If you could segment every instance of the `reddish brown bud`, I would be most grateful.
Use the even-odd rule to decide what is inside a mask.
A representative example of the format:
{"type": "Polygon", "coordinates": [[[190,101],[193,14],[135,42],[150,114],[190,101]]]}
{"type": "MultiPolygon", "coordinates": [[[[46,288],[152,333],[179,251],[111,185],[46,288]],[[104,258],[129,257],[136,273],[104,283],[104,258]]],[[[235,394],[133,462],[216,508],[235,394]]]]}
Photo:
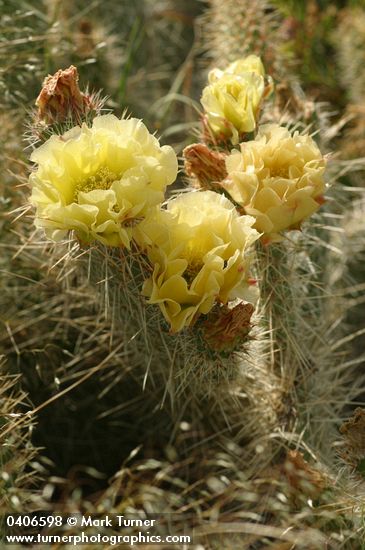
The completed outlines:
{"type": "Polygon", "coordinates": [[[222,189],[219,184],[227,175],[225,163],[226,154],[211,150],[205,144],[192,144],[184,149],[183,153],[185,164],[185,171],[187,175],[195,180],[197,186],[207,190],[222,191],[222,189]]]}
{"type": "Polygon", "coordinates": [[[37,121],[49,124],[65,121],[71,119],[74,123],[79,124],[83,121],[88,113],[95,108],[91,97],[81,92],[78,84],[79,76],[76,67],[71,66],[67,69],[63,70],[59,70],[53,75],[48,75],[44,80],[42,89],[36,101],[36,105],[38,108],[37,117],[37,121]]]}
{"type": "Polygon", "coordinates": [[[245,304],[240,304],[231,309],[226,306],[222,306],[212,311],[208,318],[203,324],[203,331],[204,337],[210,348],[217,352],[228,351],[232,351],[237,347],[246,339],[251,328],[251,319],[254,309],[252,304],[249,303],[245,304]]]}

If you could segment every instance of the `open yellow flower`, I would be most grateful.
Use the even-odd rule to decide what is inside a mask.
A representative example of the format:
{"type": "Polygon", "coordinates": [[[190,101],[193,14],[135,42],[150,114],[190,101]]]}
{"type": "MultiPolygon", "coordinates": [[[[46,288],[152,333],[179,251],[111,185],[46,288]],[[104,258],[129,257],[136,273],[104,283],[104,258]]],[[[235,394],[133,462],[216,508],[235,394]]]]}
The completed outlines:
{"type": "Polygon", "coordinates": [[[256,290],[250,285],[248,272],[250,260],[248,248],[260,236],[252,227],[254,221],[252,217],[239,215],[231,202],[222,195],[209,191],[185,193],[168,203],[166,210],[158,209],[141,223],[135,230],[135,238],[141,248],[145,250],[153,266],[153,275],[144,283],[143,294],[149,297],[149,303],[159,305],[166,320],[170,323],[172,332],[176,332],[193,323],[199,315],[208,313],[217,301],[225,303],[237,297],[252,302],[256,290]]]}
{"type": "Polygon", "coordinates": [[[255,217],[256,221],[254,227],[263,234],[263,240],[267,242],[281,239],[280,233],[285,230],[298,229],[302,221],[316,212],[322,203],[325,186],[323,178],[326,162],[317,145],[309,135],[301,135],[296,131],[292,136],[288,129],[272,124],[262,126],[255,140],[241,144],[241,151],[234,151],[226,159],[227,177],[222,183],[223,188],[228,192],[234,201],[243,207],[245,213],[255,217]]]}
{"type": "Polygon", "coordinates": [[[265,70],[259,57],[252,55],[246,58],[237,60],[229,65],[224,71],[217,69],[211,70],[208,75],[209,85],[204,88],[201,100],[210,130],[218,137],[231,139],[232,143],[238,143],[241,134],[254,131],[262,99],[271,90],[271,86],[265,87],[265,70]]]}
{"type": "Polygon", "coordinates": [[[37,170],[29,176],[32,189],[31,201],[36,207],[36,225],[45,229],[46,235],[53,240],[59,240],[65,237],[69,230],[74,230],[79,239],[85,242],[96,240],[111,246],[129,246],[133,224],[144,218],[150,209],[163,201],[165,188],[175,180],[177,173],[177,160],[173,149],[168,146],[161,147],[157,139],[149,133],[144,124],[138,119],[119,119],[113,115],[105,115],[94,118],[92,127],[75,127],[61,136],[54,135],[45,143],[32,153],[31,160],[38,165],[37,170]]]}

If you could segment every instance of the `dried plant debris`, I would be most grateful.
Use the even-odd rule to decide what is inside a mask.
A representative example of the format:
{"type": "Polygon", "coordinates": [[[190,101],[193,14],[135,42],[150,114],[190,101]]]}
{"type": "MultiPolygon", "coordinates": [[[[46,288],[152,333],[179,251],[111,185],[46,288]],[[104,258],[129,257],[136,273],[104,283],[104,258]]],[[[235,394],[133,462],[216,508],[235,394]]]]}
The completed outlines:
{"type": "Polygon", "coordinates": [[[349,419],[341,425],[340,432],[343,437],[342,448],[340,452],[342,458],[363,477],[365,477],[365,409],[361,408],[357,408],[349,419]]]}

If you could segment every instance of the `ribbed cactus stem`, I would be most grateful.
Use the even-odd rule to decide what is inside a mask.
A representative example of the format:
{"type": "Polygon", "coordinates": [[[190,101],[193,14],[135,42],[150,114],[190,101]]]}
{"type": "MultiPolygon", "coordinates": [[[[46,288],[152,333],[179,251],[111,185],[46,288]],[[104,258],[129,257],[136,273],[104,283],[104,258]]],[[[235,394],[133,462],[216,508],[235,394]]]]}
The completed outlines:
{"type": "Polygon", "coordinates": [[[91,248],[83,262],[89,272],[91,281],[99,288],[109,315],[113,317],[115,323],[122,323],[128,355],[128,365],[141,380],[141,385],[148,387],[150,382],[157,387],[163,401],[168,393],[175,404],[182,395],[184,403],[190,397],[199,399],[203,395],[216,395],[227,389],[226,385],[237,376],[239,357],[234,351],[216,351],[210,347],[204,336],[204,324],[198,321],[193,328],[186,328],[177,334],[172,334],[157,305],[148,305],[146,298],[141,295],[142,283],[150,274],[152,269],[145,257],[134,247],[131,251],[110,248],[99,245],[91,248]]]}
{"type": "Polygon", "coordinates": [[[293,312],[295,315],[295,305],[299,305],[300,295],[295,295],[296,286],[294,279],[295,279],[294,266],[289,264],[294,257],[288,253],[287,243],[273,243],[269,245],[259,245],[258,254],[258,277],[260,277],[261,306],[267,315],[269,328],[272,330],[271,338],[272,348],[272,367],[277,370],[278,374],[282,374],[282,366],[290,347],[291,342],[288,336],[292,333],[296,334],[295,325],[295,319],[293,319],[293,312]]]}
{"type": "Polygon", "coordinates": [[[202,22],[202,26],[207,54],[213,65],[224,68],[228,63],[254,53],[262,58],[268,74],[282,74],[286,61],[282,51],[283,37],[280,31],[280,16],[273,6],[265,0],[227,0],[223,2],[216,0],[208,0],[208,8],[202,22]]]}

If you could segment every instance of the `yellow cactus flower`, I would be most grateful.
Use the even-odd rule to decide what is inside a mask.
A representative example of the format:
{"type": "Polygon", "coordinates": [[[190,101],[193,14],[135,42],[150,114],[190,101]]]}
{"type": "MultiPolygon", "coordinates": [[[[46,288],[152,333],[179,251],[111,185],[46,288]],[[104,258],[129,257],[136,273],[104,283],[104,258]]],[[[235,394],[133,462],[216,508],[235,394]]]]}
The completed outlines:
{"type": "Polygon", "coordinates": [[[223,74],[228,74],[241,75],[248,72],[253,72],[263,77],[265,76],[265,71],[264,66],[259,56],[254,55],[250,55],[245,58],[238,59],[233,62],[224,70],[222,70],[215,68],[210,71],[208,75],[208,79],[209,83],[213,83],[223,76],[223,74]]]}
{"type": "Polygon", "coordinates": [[[141,248],[145,250],[153,266],[153,275],[144,283],[143,294],[149,297],[149,303],[158,304],[165,318],[170,324],[173,333],[193,324],[200,314],[207,314],[217,301],[225,303],[233,299],[240,298],[251,302],[254,298],[255,290],[250,284],[248,271],[250,260],[247,249],[260,236],[252,227],[254,220],[251,216],[240,216],[231,202],[223,196],[211,191],[185,193],[168,203],[166,210],[158,209],[141,223],[135,230],[135,238],[141,248]]]}
{"type": "Polygon", "coordinates": [[[206,116],[209,127],[213,134],[219,137],[230,138],[233,144],[238,143],[241,134],[253,131],[255,128],[260,105],[265,89],[265,85],[263,77],[256,73],[251,72],[240,75],[230,74],[224,74],[220,78],[204,88],[201,100],[206,116]]]}
{"type": "Polygon", "coordinates": [[[145,217],[150,208],[162,202],[166,187],[175,180],[177,173],[177,160],[173,149],[168,146],[161,147],[157,139],[149,133],[142,121],[133,118],[121,120],[111,114],[96,117],[90,129],[85,125],[75,127],[61,136],[55,135],[33,152],[30,159],[39,166],[30,176],[30,183],[32,188],[31,203],[36,206],[36,225],[45,229],[46,235],[53,240],[59,240],[65,237],[70,230],[74,230],[78,238],[85,243],[97,240],[109,246],[130,246],[132,225],[145,217]]]}
{"type": "Polygon", "coordinates": [[[245,213],[255,217],[256,221],[254,227],[260,232],[264,234],[262,238],[265,242],[281,240],[281,231],[299,228],[302,221],[316,212],[322,203],[325,186],[323,178],[326,162],[317,145],[309,135],[301,135],[295,131],[293,135],[285,128],[274,124],[262,125],[255,140],[241,144],[241,151],[234,151],[226,159],[226,166],[228,175],[221,185],[227,191],[234,201],[243,207],[245,213]]]}
{"type": "Polygon", "coordinates": [[[251,132],[256,128],[261,102],[272,90],[272,80],[268,76],[265,83],[265,70],[260,58],[254,54],[245,58],[234,61],[225,70],[215,69],[210,71],[208,77],[209,85],[204,88],[201,101],[205,111],[206,121],[211,132],[220,139],[230,139],[233,144],[238,144],[240,136],[244,133],[251,132]]]}

